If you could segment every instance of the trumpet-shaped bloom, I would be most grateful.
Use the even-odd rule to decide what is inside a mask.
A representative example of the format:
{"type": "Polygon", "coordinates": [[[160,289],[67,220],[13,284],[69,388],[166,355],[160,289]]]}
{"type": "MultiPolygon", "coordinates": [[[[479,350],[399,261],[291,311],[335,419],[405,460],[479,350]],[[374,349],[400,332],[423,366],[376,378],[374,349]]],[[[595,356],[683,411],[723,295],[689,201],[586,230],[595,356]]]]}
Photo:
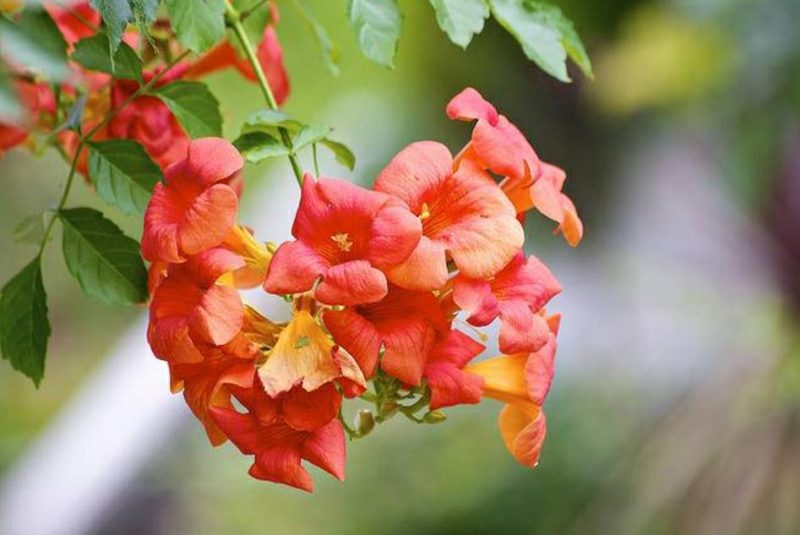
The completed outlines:
{"type": "Polygon", "coordinates": [[[484,382],[482,377],[463,371],[464,367],[484,350],[484,346],[473,340],[462,332],[455,330],[450,330],[434,347],[430,353],[424,372],[424,376],[431,391],[430,409],[433,410],[459,404],[474,404],[479,402],[483,394],[484,382]]]}
{"type": "MultiPolygon", "coordinates": [[[[169,108],[158,98],[151,96],[139,96],[120,109],[116,116],[110,120],[107,127],[108,137],[130,139],[139,142],[158,165],[163,169],[185,157],[190,140],[169,108]]],[[[140,88],[140,83],[130,80],[113,80],[110,103],[112,108],[117,108],[136,91],[140,88]]],[[[187,65],[179,65],[172,68],[155,85],[160,87],[181,78],[186,70],[187,65]]],[[[145,84],[149,82],[158,72],[150,71],[143,74],[145,84]]]]}
{"type": "Polygon", "coordinates": [[[156,356],[175,364],[199,362],[205,359],[200,348],[204,345],[220,346],[233,340],[239,332],[243,324],[243,308],[238,292],[233,288],[215,283],[221,276],[242,267],[244,263],[237,255],[224,249],[218,248],[206,251],[183,264],[171,266],[162,282],[156,287],[150,307],[150,323],[148,331],[148,338],[151,348],[156,356]]]}
{"type": "Polygon", "coordinates": [[[562,169],[542,161],[540,175],[534,180],[526,177],[520,178],[507,178],[501,183],[501,187],[511,200],[518,212],[523,213],[535,207],[538,211],[550,219],[559,223],[554,233],[561,233],[570,245],[577,246],[583,237],[583,225],[577,213],[577,209],[571,199],[561,192],[566,178],[566,173],[562,169]]]}
{"type": "Polygon", "coordinates": [[[367,190],[345,181],[325,178],[315,179],[307,174],[303,182],[300,204],[292,229],[296,241],[284,242],[277,250],[271,262],[264,286],[268,292],[276,294],[294,294],[309,291],[321,277],[314,296],[320,303],[349,306],[380,301],[388,291],[386,276],[382,272],[406,259],[420,240],[421,224],[402,201],[388,195],[367,190]]]}
{"type": "Polygon", "coordinates": [[[441,289],[448,277],[447,258],[451,258],[461,273],[474,278],[490,277],[503,268],[520,248],[524,240],[522,227],[516,219],[514,208],[492,178],[475,165],[462,165],[454,173],[452,156],[447,148],[439,143],[427,141],[411,144],[396,155],[376,179],[374,189],[401,198],[422,221],[422,237],[412,254],[399,265],[388,270],[390,280],[401,287],[417,290],[441,289]]]}
{"type": "Polygon", "coordinates": [[[259,367],[258,373],[267,394],[272,398],[289,391],[295,386],[299,386],[307,392],[312,392],[329,383],[338,382],[348,395],[358,395],[366,389],[366,382],[360,369],[352,357],[332,342],[327,334],[316,321],[309,310],[300,306],[294,313],[292,320],[280,334],[274,347],[268,354],[266,362],[259,367]]]}
{"type": "Polygon", "coordinates": [[[506,355],[478,362],[466,367],[466,371],[484,379],[483,395],[507,403],[500,413],[499,422],[501,435],[507,448],[517,461],[525,466],[534,467],[538,462],[542,446],[546,433],[546,418],[542,409],[542,405],[549,390],[553,375],[559,317],[554,315],[547,320],[552,332],[549,340],[540,350],[529,354],[506,355]]]}
{"type": "MultiPolygon", "coordinates": [[[[282,49],[275,28],[279,18],[278,10],[275,3],[270,3],[270,24],[266,26],[261,40],[256,49],[256,54],[275,98],[279,105],[283,103],[290,93],[290,85],[288,75],[284,65],[282,49]]],[[[252,82],[258,82],[257,77],[247,58],[240,55],[228,41],[224,41],[213,48],[192,65],[187,73],[187,78],[198,78],[223,69],[234,67],[247,79],[252,82]]]]}
{"type": "Polygon", "coordinates": [[[520,130],[501,114],[473,88],[467,88],[453,98],[447,106],[446,113],[452,119],[476,122],[470,142],[459,157],[459,162],[471,161],[479,166],[505,178],[501,186],[514,204],[517,212],[524,212],[534,207],[547,217],[559,223],[556,232],[562,232],[569,245],[576,246],[583,236],[583,227],[573,203],[562,191],[565,175],[561,169],[541,161],[520,130]]]}
{"type": "Polygon", "coordinates": [[[249,411],[244,415],[232,409],[212,407],[211,411],[216,423],[242,453],[255,456],[255,461],[249,472],[254,478],[286,484],[309,492],[313,490],[313,480],[302,464],[302,460],[306,460],[326,471],[338,479],[343,481],[345,474],[345,445],[344,432],[340,422],[334,418],[323,426],[310,431],[298,430],[289,425],[284,417],[280,399],[272,399],[257,385],[250,389],[236,389],[236,398],[249,411]]]}
{"type": "Polygon", "coordinates": [[[455,277],[453,297],[456,304],[470,315],[468,321],[475,326],[486,326],[499,316],[501,321],[499,341],[501,351],[506,354],[537,351],[550,339],[550,331],[546,322],[537,312],[553,297],[561,291],[561,287],[546,266],[533,255],[526,260],[521,250],[514,259],[504,269],[491,279],[471,279],[460,274],[455,277]]]}
{"type": "Polygon", "coordinates": [[[366,377],[372,377],[376,371],[381,347],[385,351],[380,361],[381,369],[406,384],[416,385],[420,383],[428,354],[433,346],[438,333],[447,330],[447,323],[437,300],[431,292],[417,292],[392,286],[384,299],[377,303],[324,312],[324,321],[335,341],[353,355],[366,377]]]}
{"type": "Polygon", "coordinates": [[[211,443],[215,446],[226,442],[226,436],[219,428],[211,416],[210,409],[214,407],[232,408],[230,386],[249,388],[253,385],[255,376],[254,355],[251,351],[238,352],[229,348],[204,348],[202,363],[176,364],[170,366],[170,372],[173,392],[183,391],[186,403],[204,426],[211,443]]]}
{"type": "Polygon", "coordinates": [[[166,169],[166,182],[157,184],[145,215],[142,242],[142,254],[148,260],[175,263],[183,262],[188,255],[193,255],[220,244],[228,237],[234,225],[238,209],[238,196],[231,183],[237,176],[243,165],[243,160],[235,147],[224,139],[214,138],[205,138],[191,141],[185,158],[166,169]]]}
{"type": "Polygon", "coordinates": [[[44,8],[51,17],[59,29],[67,44],[71,47],[78,41],[83,38],[92,36],[95,32],[101,21],[100,14],[91,7],[90,2],[86,1],[80,1],[78,2],[64,2],[68,5],[59,5],[53,2],[48,2],[44,4],[44,8]]]}

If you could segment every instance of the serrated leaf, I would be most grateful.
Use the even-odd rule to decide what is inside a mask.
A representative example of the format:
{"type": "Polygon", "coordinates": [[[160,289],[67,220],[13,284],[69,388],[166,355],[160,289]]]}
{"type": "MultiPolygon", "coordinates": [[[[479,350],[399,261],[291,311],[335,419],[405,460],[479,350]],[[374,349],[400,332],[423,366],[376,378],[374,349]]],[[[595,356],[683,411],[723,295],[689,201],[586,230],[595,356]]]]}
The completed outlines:
{"type": "Polygon", "coordinates": [[[71,75],[67,64],[66,43],[58,28],[46,11],[36,6],[30,6],[24,9],[16,24],[5,18],[0,16],[0,47],[3,51],[3,55],[14,60],[15,64],[24,66],[41,72],[53,81],[63,81],[71,75]]]}
{"type": "Polygon", "coordinates": [[[390,68],[394,68],[394,59],[401,30],[402,22],[402,17],[395,0],[350,0],[348,6],[348,16],[351,26],[355,31],[360,49],[365,56],[373,61],[390,68]]]}
{"type": "Polygon", "coordinates": [[[323,62],[330,73],[336,77],[339,73],[339,65],[341,53],[338,47],[331,40],[326,28],[320,23],[311,10],[297,0],[293,5],[297,7],[298,12],[301,16],[312,33],[315,41],[319,47],[323,62]]]}
{"type": "Polygon", "coordinates": [[[176,117],[181,125],[190,137],[194,138],[214,136],[221,137],[222,119],[219,109],[219,103],[205,84],[199,82],[177,81],[161,87],[154,91],[155,96],[159,97],[170,109],[176,117]]]}
{"type": "Polygon", "coordinates": [[[453,43],[465,49],[470,43],[474,35],[481,33],[483,29],[485,19],[489,17],[490,11],[485,0],[429,0],[435,11],[438,24],[453,43]]]}
{"type": "Polygon", "coordinates": [[[42,279],[40,257],[37,256],[4,286],[0,294],[0,350],[4,359],[8,360],[14,368],[32,379],[37,388],[43,376],[47,345],[51,331],[48,317],[47,298],[42,279]]]}
{"type": "Polygon", "coordinates": [[[149,156],[141,145],[133,140],[116,139],[97,142],[89,142],[89,176],[96,189],[99,196],[107,202],[116,206],[126,213],[144,213],[156,183],[164,179],[159,167],[149,156]]]}
{"type": "Polygon", "coordinates": [[[64,258],[68,269],[88,296],[112,303],[141,303],[147,299],[147,272],[139,253],[140,247],[136,241],[124,235],[118,227],[99,212],[88,208],[77,208],[60,211],[59,215],[63,228],[63,248],[64,258]]]}
{"type": "Polygon", "coordinates": [[[39,245],[44,237],[47,223],[50,212],[41,212],[29,216],[21,220],[15,227],[13,231],[13,238],[16,244],[39,245]]]}
{"type": "Polygon", "coordinates": [[[222,39],[225,29],[224,15],[225,9],[225,0],[165,0],[166,8],[173,28],[180,43],[195,52],[200,53],[210,48],[222,39]]]}
{"type": "Polygon", "coordinates": [[[556,6],[539,2],[532,3],[550,23],[553,27],[557,28],[561,35],[561,42],[571,60],[581,69],[585,76],[593,79],[593,72],[590,59],[580,38],[572,22],[564,16],[563,12],[556,6]]]}
{"type": "Polygon", "coordinates": [[[149,27],[155,18],[157,9],[160,2],[160,0],[129,0],[132,8],[136,25],[139,30],[140,34],[146,36],[150,42],[149,27]]]}
{"type": "Polygon", "coordinates": [[[71,59],[89,70],[107,73],[123,79],[140,80],[143,66],[141,60],[133,49],[124,42],[120,43],[119,47],[113,57],[113,62],[111,57],[109,40],[104,34],[98,34],[82,39],[76,43],[71,59]]]}
{"type": "Polygon", "coordinates": [[[319,125],[305,125],[292,140],[292,147],[295,152],[300,150],[314,143],[321,142],[332,131],[330,127],[319,125]]]}
{"type": "Polygon", "coordinates": [[[247,132],[235,140],[234,144],[241,154],[246,158],[248,162],[256,164],[264,160],[290,154],[290,150],[286,147],[276,138],[264,132],[247,132]]]}
{"type": "Polygon", "coordinates": [[[517,39],[527,57],[533,61],[547,73],[564,82],[572,81],[567,73],[566,60],[569,55],[587,75],[591,77],[591,66],[583,46],[572,24],[561,12],[558,8],[549,4],[527,0],[489,0],[493,16],[510,33],[517,39]]]}
{"type": "Polygon", "coordinates": [[[110,54],[115,54],[121,42],[124,31],[128,24],[134,20],[134,13],[129,0],[91,0],[91,4],[100,14],[106,26],[106,33],[110,48],[110,54]]]}
{"type": "Polygon", "coordinates": [[[351,171],[353,171],[355,166],[356,160],[355,156],[351,150],[344,144],[326,137],[319,142],[332,151],[338,163],[346,167],[351,171]]]}

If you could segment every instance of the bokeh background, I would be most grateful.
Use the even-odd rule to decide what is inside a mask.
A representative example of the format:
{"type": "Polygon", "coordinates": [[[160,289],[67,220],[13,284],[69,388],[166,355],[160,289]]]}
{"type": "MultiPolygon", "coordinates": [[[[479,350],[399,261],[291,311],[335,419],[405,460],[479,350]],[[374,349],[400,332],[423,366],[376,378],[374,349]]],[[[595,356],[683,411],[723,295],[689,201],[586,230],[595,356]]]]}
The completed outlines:
{"type": "MultiPolygon", "coordinates": [[[[348,480],[341,484],[317,471],[313,496],[246,477],[249,461],[229,445],[213,450],[179,396],[168,396],[167,369],[145,349],[141,319],[145,311],[107,306],[87,299],[64,271],[58,247],[48,249],[44,271],[54,329],[44,382],[38,390],[5,363],[0,364],[0,532],[137,534],[210,533],[609,533],[800,533],[800,31],[800,3],[795,0],[565,0],[558,2],[575,23],[594,61],[596,78],[590,82],[574,71],[574,85],[557,83],[526,60],[513,39],[492,22],[465,52],[447,42],[426,1],[400,0],[406,17],[394,72],[367,62],[358,52],[344,15],[345,1],[309,2],[341,48],[342,66],[339,78],[328,75],[301,17],[284,1],[279,32],[294,87],[286,109],[299,118],[331,124],[359,158],[354,174],[324,158],[323,173],[369,183],[394,152],[416,139],[440,139],[456,151],[466,141],[470,127],[446,120],[443,107],[463,86],[475,86],[528,135],[541,157],[568,170],[567,191],[577,203],[588,233],[577,251],[550,235],[551,224],[530,217],[528,248],[548,263],[566,290],[550,308],[564,312],[555,379],[546,407],[550,427],[540,466],[534,472],[519,467],[505,451],[495,425],[499,404],[450,409],[445,424],[422,427],[396,418],[348,447],[348,480]]],[[[0,161],[4,192],[0,196],[0,281],[11,277],[34,252],[12,242],[11,231],[17,221],[54,201],[68,170],[55,153],[37,159],[17,150],[0,161]]],[[[244,222],[254,221],[259,237],[284,237],[297,196],[285,161],[247,169],[244,222]]],[[[235,136],[246,114],[262,105],[257,91],[233,74],[219,74],[209,82],[222,103],[228,136],[235,136]]],[[[101,206],[88,189],[78,187],[73,202],[101,206]]],[[[141,221],[113,213],[131,235],[139,234],[141,221]]]]}

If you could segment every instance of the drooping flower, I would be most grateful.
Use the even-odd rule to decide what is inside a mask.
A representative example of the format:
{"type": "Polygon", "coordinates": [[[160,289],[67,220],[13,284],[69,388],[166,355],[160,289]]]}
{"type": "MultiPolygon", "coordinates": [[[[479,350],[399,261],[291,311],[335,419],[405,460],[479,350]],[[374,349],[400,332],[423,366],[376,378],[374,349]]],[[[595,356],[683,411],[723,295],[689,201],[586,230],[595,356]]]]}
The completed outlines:
{"type": "Polygon", "coordinates": [[[569,245],[576,246],[582,238],[583,227],[573,203],[562,191],[565,175],[562,170],[541,161],[521,131],[500,113],[473,88],[467,88],[453,98],[447,105],[446,112],[451,119],[476,122],[470,142],[459,156],[459,162],[470,161],[504,178],[501,186],[513,202],[518,213],[524,212],[534,207],[547,217],[559,223],[556,232],[562,232],[569,245]]]}
{"type": "Polygon", "coordinates": [[[312,392],[329,383],[338,383],[349,397],[362,393],[366,387],[366,382],[362,373],[354,359],[334,343],[313,316],[313,304],[308,297],[300,297],[296,302],[293,318],[280,334],[274,347],[268,352],[266,361],[258,368],[258,373],[267,394],[272,397],[288,392],[295,386],[299,386],[307,392],[312,392]]]}
{"type": "Polygon", "coordinates": [[[405,202],[422,221],[422,237],[413,253],[401,264],[387,271],[390,280],[401,287],[418,290],[438,289],[444,286],[448,275],[447,259],[451,258],[460,272],[474,278],[491,277],[508,263],[523,244],[524,238],[522,227],[516,219],[513,206],[491,177],[476,166],[464,163],[453,172],[453,159],[448,149],[439,143],[426,141],[411,144],[396,155],[376,179],[374,189],[397,197],[405,202]]]}
{"type": "Polygon", "coordinates": [[[546,419],[542,406],[553,378],[554,362],[559,316],[551,316],[547,321],[552,331],[550,338],[542,348],[535,352],[501,356],[477,362],[466,367],[465,371],[483,379],[484,383],[483,395],[506,403],[499,416],[499,424],[502,437],[507,448],[517,461],[525,466],[534,467],[538,462],[546,432],[546,419]]]}
{"type": "MultiPolygon", "coordinates": [[[[263,70],[277,103],[282,104],[289,95],[290,87],[288,75],[283,62],[283,52],[275,28],[279,19],[278,9],[275,3],[270,3],[270,23],[266,26],[261,40],[256,49],[256,55],[263,70]]],[[[191,65],[186,75],[188,79],[196,79],[217,71],[231,67],[235,68],[247,79],[252,82],[258,82],[257,77],[247,58],[241,56],[230,42],[226,40],[214,47],[191,65]]]]}
{"type": "Polygon", "coordinates": [[[378,301],[384,297],[388,290],[386,277],[383,272],[406,259],[420,240],[421,224],[403,202],[389,195],[367,190],[342,180],[323,178],[316,180],[310,175],[305,175],[300,203],[291,232],[296,240],[283,243],[276,252],[271,262],[264,287],[269,292],[275,294],[295,294],[309,291],[320,280],[315,290],[315,297],[320,303],[350,306],[378,301]]]}
{"type": "Polygon", "coordinates": [[[324,425],[311,431],[295,429],[286,422],[281,399],[271,399],[257,383],[252,389],[234,389],[235,398],[249,411],[244,415],[232,409],[214,407],[210,410],[216,423],[242,453],[255,456],[255,461],[248,472],[254,478],[286,484],[309,492],[313,491],[313,480],[302,464],[302,460],[307,460],[342,481],[345,475],[345,438],[341,423],[334,418],[324,425]]]}
{"type": "Polygon", "coordinates": [[[353,355],[367,379],[376,373],[380,351],[385,350],[380,362],[381,369],[405,384],[412,385],[420,384],[427,356],[430,352],[438,333],[447,330],[447,323],[438,301],[432,293],[412,291],[390,285],[388,293],[385,298],[376,303],[326,311],[323,316],[324,322],[336,342],[353,355]]]}
{"type": "Polygon", "coordinates": [[[526,260],[522,251],[500,272],[491,279],[471,279],[461,274],[457,275],[454,280],[453,299],[460,308],[469,314],[468,322],[477,326],[486,326],[499,316],[501,321],[501,326],[499,338],[500,350],[506,354],[537,351],[550,339],[550,330],[545,320],[537,313],[547,302],[561,291],[561,287],[547,267],[533,255],[526,260]]]}
{"type": "Polygon", "coordinates": [[[170,166],[165,172],[166,182],[157,184],[145,214],[142,242],[142,254],[146,260],[176,263],[183,262],[188,255],[193,255],[220,244],[228,237],[234,225],[238,208],[238,195],[231,183],[237,178],[243,166],[243,160],[234,146],[224,139],[216,138],[203,138],[192,141],[188,148],[186,158],[170,166]]]}
{"type": "MultiPolygon", "coordinates": [[[[108,137],[116,139],[131,139],[140,143],[155,162],[163,169],[185,156],[190,140],[167,105],[156,97],[144,95],[136,98],[118,111],[117,115],[110,120],[107,127],[108,137]]],[[[111,86],[110,103],[112,109],[119,108],[120,104],[136,92],[140,87],[139,81],[114,79],[111,86]]],[[[173,67],[155,84],[157,88],[181,78],[188,67],[184,64],[173,67]]],[[[144,83],[148,83],[158,73],[158,69],[143,73],[144,83]]]]}
{"type": "Polygon", "coordinates": [[[238,293],[233,287],[216,284],[220,277],[244,266],[244,262],[236,254],[221,248],[215,248],[203,252],[184,263],[170,266],[165,277],[156,287],[150,307],[150,324],[148,330],[148,340],[155,355],[174,364],[200,362],[204,360],[202,345],[220,346],[231,342],[241,330],[244,319],[243,306],[238,293]]]}
{"type": "Polygon", "coordinates": [[[483,345],[475,341],[460,331],[452,329],[435,345],[427,359],[424,375],[431,392],[430,410],[434,410],[459,404],[474,404],[480,401],[483,393],[484,381],[480,376],[464,371],[464,367],[485,349],[483,345]]]}

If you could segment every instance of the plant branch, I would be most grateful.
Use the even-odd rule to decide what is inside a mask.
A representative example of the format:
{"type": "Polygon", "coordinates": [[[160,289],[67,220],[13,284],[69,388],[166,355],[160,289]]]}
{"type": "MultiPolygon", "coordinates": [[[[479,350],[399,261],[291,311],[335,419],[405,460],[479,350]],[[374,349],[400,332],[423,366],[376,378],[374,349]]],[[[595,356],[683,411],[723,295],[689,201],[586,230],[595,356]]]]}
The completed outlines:
{"type": "MultiPolygon", "coordinates": [[[[226,20],[228,24],[232,29],[237,37],[257,78],[260,88],[268,106],[272,110],[278,110],[278,105],[262,67],[257,57],[252,44],[241,22],[241,16],[229,1],[226,1],[226,20]]],[[[296,155],[293,150],[292,142],[288,132],[285,128],[279,127],[279,133],[283,144],[290,152],[288,156],[298,184],[302,187],[303,177],[303,172],[296,155]]]]}
{"type": "Polygon", "coordinates": [[[42,238],[37,256],[41,257],[48,241],[58,214],[63,210],[71,190],[77,170],[77,166],[84,148],[94,135],[107,125],[123,109],[137,98],[148,92],[179,62],[191,52],[187,50],[181,54],[166,66],[162,71],[158,73],[147,83],[141,86],[107,114],[102,121],[89,130],[86,134],[81,136],[72,159],[68,176],[63,192],[55,210],[55,215],[49,221],[42,238]]]}

